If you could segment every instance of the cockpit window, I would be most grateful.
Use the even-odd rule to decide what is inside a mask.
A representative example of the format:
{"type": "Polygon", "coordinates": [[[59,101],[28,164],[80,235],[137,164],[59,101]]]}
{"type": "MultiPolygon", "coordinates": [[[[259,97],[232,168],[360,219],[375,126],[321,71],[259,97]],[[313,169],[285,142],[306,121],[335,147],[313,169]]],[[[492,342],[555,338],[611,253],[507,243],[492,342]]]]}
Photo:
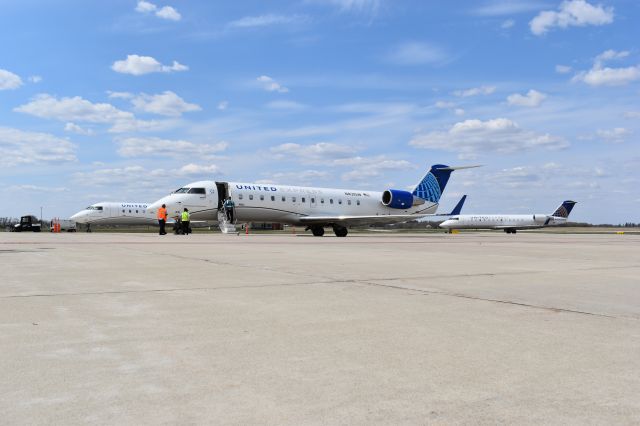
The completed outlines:
{"type": "Polygon", "coordinates": [[[99,211],[103,211],[103,206],[96,206],[95,209],[99,211]]]}
{"type": "Polygon", "coordinates": [[[189,190],[189,188],[181,188],[175,191],[173,192],[176,193],[187,193],[189,190]]]}
{"type": "Polygon", "coordinates": [[[97,210],[101,211],[103,210],[103,206],[89,206],[84,210],[97,210]]]}
{"type": "Polygon", "coordinates": [[[187,192],[190,194],[206,194],[205,188],[192,188],[187,192]]]}

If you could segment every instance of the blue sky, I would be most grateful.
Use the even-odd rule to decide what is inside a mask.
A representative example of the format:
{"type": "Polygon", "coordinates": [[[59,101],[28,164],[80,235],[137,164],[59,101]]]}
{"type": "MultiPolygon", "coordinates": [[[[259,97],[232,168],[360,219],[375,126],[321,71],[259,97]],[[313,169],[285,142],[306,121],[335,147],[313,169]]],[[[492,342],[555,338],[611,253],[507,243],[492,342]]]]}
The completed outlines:
{"type": "Polygon", "coordinates": [[[481,164],[485,167],[454,173],[441,204],[446,211],[463,194],[469,194],[466,213],[510,213],[551,212],[564,198],[579,201],[571,218],[596,223],[640,222],[640,55],[637,24],[640,18],[640,3],[634,0],[606,1],[542,1],[510,0],[439,2],[392,0],[202,1],[44,1],[3,2],[0,18],[0,208],[0,216],[38,213],[42,205],[46,216],[66,216],[97,201],[152,201],[185,183],[201,179],[266,182],[379,190],[411,187],[431,164],[481,164]]]}

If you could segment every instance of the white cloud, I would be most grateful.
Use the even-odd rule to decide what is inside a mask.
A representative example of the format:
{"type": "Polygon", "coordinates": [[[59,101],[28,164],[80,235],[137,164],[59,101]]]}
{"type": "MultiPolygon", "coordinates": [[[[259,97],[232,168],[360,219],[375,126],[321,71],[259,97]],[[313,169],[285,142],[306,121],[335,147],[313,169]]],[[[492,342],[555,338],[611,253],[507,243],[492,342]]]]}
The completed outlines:
{"type": "Polygon", "coordinates": [[[0,69],[0,90],[11,90],[16,89],[23,85],[22,79],[17,75],[9,71],[4,69],[0,69]]]}
{"type": "Polygon", "coordinates": [[[455,115],[459,116],[463,116],[465,114],[465,110],[461,108],[456,108],[454,111],[455,115]]]}
{"type": "Polygon", "coordinates": [[[16,107],[13,111],[29,114],[40,118],[51,119],[67,122],[84,122],[106,124],[112,125],[109,131],[114,133],[134,131],[159,130],[166,128],[169,123],[162,123],[155,121],[147,121],[137,120],[134,115],[130,112],[120,110],[108,103],[93,103],[78,96],[70,98],[63,98],[59,99],[47,94],[41,94],[32,99],[29,103],[16,107]]]}
{"type": "Polygon", "coordinates": [[[166,91],[162,93],[154,95],[150,95],[142,93],[139,95],[132,98],[131,101],[137,111],[175,117],[181,116],[183,113],[187,112],[200,111],[201,107],[198,105],[185,102],[180,96],[171,91],[166,91]]]}
{"type": "Polygon", "coordinates": [[[154,4],[150,2],[143,0],[138,1],[135,11],[142,13],[152,13],[156,16],[160,18],[168,20],[179,21],[181,17],[180,13],[174,8],[170,6],[166,6],[159,8],[154,4]]]}
{"type": "Polygon", "coordinates": [[[386,58],[389,62],[400,65],[410,65],[431,64],[441,62],[446,60],[446,54],[438,47],[428,43],[420,42],[406,42],[397,46],[388,54],[386,58]]]}
{"type": "Polygon", "coordinates": [[[116,143],[119,145],[118,154],[124,157],[147,157],[152,156],[167,157],[165,156],[176,157],[189,156],[201,158],[212,158],[217,154],[225,150],[229,145],[225,142],[221,142],[213,144],[198,144],[183,140],[177,140],[163,139],[155,137],[130,137],[116,139],[116,143]]]}
{"type": "Polygon", "coordinates": [[[76,124],[71,122],[67,122],[65,125],[64,129],[65,131],[88,136],[92,135],[95,133],[90,129],[86,129],[76,124]]]}
{"type": "Polygon", "coordinates": [[[612,23],[614,18],[613,7],[604,8],[600,5],[595,6],[584,0],[571,0],[563,1],[560,5],[558,11],[542,11],[529,22],[531,32],[536,35],[543,35],[551,29],[555,27],[562,28],[566,28],[570,26],[581,26],[594,25],[598,26],[612,23]]]}
{"type": "Polygon", "coordinates": [[[9,167],[34,164],[72,162],[77,160],[75,153],[75,145],[65,139],[62,139],[50,134],[44,133],[28,132],[12,128],[4,127],[0,127],[0,166],[9,167]]]}
{"type": "Polygon", "coordinates": [[[156,12],[156,16],[160,18],[169,20],[178,21],[181,19],[181,15],[177,10],[170,6],[165,6],[161,8],[156,12]]]}
{"type": "Polygon", "coordinates": [[[149,2],[142,0],[137,2],[137,6],[135,10],[139,12],[144,13],[154,12],[157,10],[157,6],[149,2]]]}
{"type": "Polygon", "coordinates": [[[271,148],[271,152],[275,154],[277,158],[289,158],[294,157],[301,160],[304,163],[310,163],[314,164],[325,163],[340,159],[351,157],[356,151],[353,147],[331,143],[322,142],[311,145],[302,145],[294,143],[286,143],[271,148]]]}
{"type": "Polygon", "coordinates": [[[527,92],[525,96],[517,93],[509,95],[507,99],[508,104],[511,105],[529,107],[536,107],[540,105],[547,97],[547,95],[532,89],[527,92]]]}
{"type": "Polygon", "coordinates": [[[508,154],[537,148],[552,149],[560,149],[568,147],[569,143],[562,137],[539,133],[519,127],[517,123],[505,118],[499,118],[485,121],[474,119],[466,120],[455,124],[446,131],[435,131],[424,134],[418,134],[410,141],[410,145],[419,148],[423,148],[457,152],[463,157],[472,158],[481,153],[495,153],[508,154]]]}
{"type": "Polygon", "coordinates": [[[454,96],[464,97],[468,97],[480,95],[487,95],[491,94],[495,92],[496,88],[495,86],[481,86],[477,87],[463,90],[458,90],[453,92],[454,96]]]}
{"type": "Polygon", "coordinates": [[[556,73],[562,74],[566,74],[572,71],[572,67],[564,65],[556,65],[555,68],[556,73]]]}
{"type": "Polygon", "coordinates": [[[229,102],[227,101],[222,101],[218,103],[217,108],[219,110],[226,110],[228,108],[229,102]]]}
{"type": "Polygon", "coordinates": [[[247,16],[237,20],[228,23],[228,27],[233,28],[252,28],[279,25],[294,24],[303,23],[308,21],[308,17],[300,15],[285,15],[265,14],[267,15],[253,16],[247,16]]]}
{"type": "Polygon", "coordinates": [[[273,91],[281,93],[285,93],[289,91],[289,89],[283,86],[272,78],[263,74],[262,76],[258,77],[257,81],[261,83],[265,91],[273,91]]]}
{"type": "Polygon", "coordinates": [[[33,75],[28,77],[28,81],[35,84],[42,82],[42,77],[38,75],[33,75]]]}
{"type": "Polygon", "coordinates": [[[624,142],[626,138],[633,133],[628,129],[619,127],[608,130],[597,130],[596,135],[603,140],[608,143],[620,143],[624,142]]]}
{"type": "Polygon", "coordinates": [[[438,101],[435,103],[435,107],[441,109],[447,109],[455,107],[456,105],[455,103],[446,101],[438,101]]]}
{"type": "Polygon", "coordinates": [[[165,73],[185,71],[189,69],[187,66],[181,64],[176,61],[170,66],[162,64],[152,57],[148,56],[141,56],[135,54],[127,56],[126,60],[118,60],[113,63],[111,69],[119,73],[129,74],[137,76],[157,72],[161,72],[165,73]]]}
{"type": "Polygon", "coordinates": [[[127,92],[119,92],[107,91],[108,97],[114,99],[130,99],[134,97],[135,96],[131,93],[127,92]]]}
{"type": "Polygon", "coordinates": [[[121,120],[131,120],[135,118],[132,113],[119,110],[112,105],[107,103],[93,103],[78,96],[68,98],[64,97],[59,99],[47,94],[41,94],[32,99],[29,103],[14,108],[14,111],[30,114],[41,118],[54,119],[62,121],[71,121],[99,123],[111,123],[121,120]]]}
{"type": "Polygon", "coordinates": [[[572,81],[581,81],[592,86],[616,86],[625,85],[636,80],[640,79],[640,65],[632,66],[621,68],[611,68],[604,65],[606,61],[621,59],[625,58],[630,55],[628,51],[620,51],[608,50],[595,57],[593,67],[589,70],[580,72],[573,77],[572,81]]]}
{"type": "Polygon", "coordinates": [[[191,163],[183,166],[179,169],[177,174],[185,176],[186,175],[192,176],[193,175],[206,175],[214,173],[218,173],[221,171],[217,165],[199,165],[191,163]]]}
{"type": "Polygon", "coordinates": [[[303,184],[307,184],[315,181],[328,179],[332,176],[328,171],[308,170],[300,170],[302,171],[288,172],[279,172],[270,174],[268,179],[262,179],[257,183],[276,183],[285,184],[293,182],[299,182],[303,184]]]}

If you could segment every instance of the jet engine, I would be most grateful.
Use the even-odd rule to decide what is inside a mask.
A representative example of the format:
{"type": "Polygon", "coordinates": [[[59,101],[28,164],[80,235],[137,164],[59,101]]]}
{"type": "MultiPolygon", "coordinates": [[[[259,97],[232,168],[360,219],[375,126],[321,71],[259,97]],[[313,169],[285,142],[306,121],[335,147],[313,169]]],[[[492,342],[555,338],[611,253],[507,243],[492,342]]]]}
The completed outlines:
{"type": "Polygon", "coordinates": [[[384,191],[382,195],[382,204],[388,207],[398,209],[407,209],[413,206],[423,204],[425,200],[415,196],[410,192],[401,190],[390,189],[384,191]]]}

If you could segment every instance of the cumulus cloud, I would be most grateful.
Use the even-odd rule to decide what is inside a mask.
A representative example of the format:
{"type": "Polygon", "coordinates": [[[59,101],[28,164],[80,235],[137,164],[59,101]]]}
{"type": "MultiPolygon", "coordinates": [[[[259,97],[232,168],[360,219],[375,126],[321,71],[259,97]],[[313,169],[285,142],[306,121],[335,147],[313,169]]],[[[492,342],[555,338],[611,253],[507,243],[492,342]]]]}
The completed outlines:
{"type": "Polygon", "coordinates": [[[265,14],[267,15],[253,16],[246,16],[240,19],[228,23],[228,27],[233,28],[252,28],[272,26],[276,25],[299,24],[308,21],[308,17],[301,15],[287,15],[265,14]]]}
{"type": "Polygon", "coordinates": [[[64,130],[68,132],[89,136],[94,134],[94,132],[90,129],[86,129],[76,124],[71,122],[67,122],[65,125],[64,130]]]}
{"type": "Polygon", "coordinates": [[[262,76],[258,77],[257,81],[261,83],[264,90],[272,92],[276,92],[283,93],[289,92],[289,89],[283,86],[272,78],[263,74],[262,76]]]}
{"type": "Polygon", "coordinates": [[[53,163],[72,162],[77,160],[75,153],[75,145],[66,139],[62,139],[50,134],[46,133],[29,132],[7,127],[0,127],[0,166],[12,167],[20,165],[29,165],[47,163],[53,163]]]}
{"type": "Polygon", "coordinates": [[[482,95],[487,95],[491,94],[495,92],[496,88],[495,86],[482,86],[478,87],[461,90],[457,90],[453,92],[454,95],[460,97],[468,97],[482,95]]]}
{"type": "Polygon", "coordinates": [[[9,71],[4,69],[0,69],[0,90],[11,90],[16,89],[23,85],[22,79],[17,75],[9,71]]]}
{"type": "Polygon", "coordinates": [[[217,165],[210,164],[212,165],[200,165],[191,163],[186,165],[185,165],[178,169],[177,174],[184,176],[203,175],[217,173],[221,172],[217,165]]]}
{"type": "Polygon", "coordinates": [[[166,123],[162,123],[155,121],[149,121],[137,120],[131,112],[123,111],[107,103],[93,103],[78,96],[69,98],[65,97],[59,99],[47,94],[41,94],[32,99],[29,103],[16,107],[13,111],[29,114],[40,118],[51,119],[67,122],[86,122],[112,125],[109,131],[114,133],[143,130],[158,130],[166,127],[166,123]]]}
{"type": "Polygon", "coordinates": [[[299,182],[303,184],[306,184],[320,180],[325,180],[331,177],[330,173],[326,171],[310,170],[300,170],[302,171],[288,172],[279,172],[268,175],[268,179],[262,179],[257,183],[276,183],[285,184],[293,182],[299,182]]]}
{"type": "Polygon", "coordinates": [[[132,55],[127,55],[127,59],[115,61],[112,65],[112,70],[119,73],[128,74],[137,76],[146,74],[159,72],[166,73],[186,71],[190,68],[175,61],[171,66],[162,64],[154,58],[149,56],[142,56],[134,54],[132,55]]]}
{"type": "Polygon", "coordinates": [[[162,139],[157,137],[130,137],[116,139],[116,142],[119,146],[117,153],[124,157],[144,157],[155,156],[164,157],[168,156],[173,157],[183,157],[212,158],[217,154],[225,150],[229,145],[225,142],[221,142],[213,144],[199,144],[183,140],[162,139]]]}
{"type": "Polygon", "coordinates": [[[526,96],[518,93],[512,94],[507,97],[507,101],[509,105],[529,107],[537,107],[546,99],[547,95],[544,94],[532,89],[527,92],[526,96]]]}
{"type": "Polygon", "coordinates": [[[498,118],[485,121],[471,119],[456,123],[445,131],[435,131],[417,135],[410,141],[410,145],[419,148],[433,149],[456,152],[462,157],[473,158],[479,153],[494,153],[507,154],[534,149],[560,149],[568,147],[569,143],[562,137],[537,132],[521,128],[517,123],[505,118],[498,118]]]}
{"type": "Polygon", "coordinates": [[[310,163],[317,164],[352,157],[356,151],[353,147],[331,143],[322,142],[310,145],[302,145],[294,143],[286,143],[271,148],[270,150],[278,158],[289,158],[293,157],[305,163],[310,163]]]}
{"type": "Polygon", "coordinates": [[[617,127],[612,129],[597,130],[596,135],[604,141],[608,143],[620,143],[624,142],[626,138],[633,133],[628,129],[620,127],[617,127]]]}
{"type": "Polygon", "coordinates": [[[531,32],[536,35],[542,35],[555,27],[562,28],[566,28],[570,26],[583,26],[592,25],[599,26],[612,23],[614,18],[613,8],[600,5],[595,6],[589,3],[585,0],[568,0],[561,3],[557,11],[543,11],[531,20],[529,24],[531,32]]]}
{"type": "Polygon", "coordinates": [[[226,110],[228,108],[229,102],[227,101],[222,101],[218,103],[217,108],[219,110],[226,110]]]}
{"type": "Polygon", "coordinates": [[[349,181],[361,181],[380,176],[386,171],[393,170],[403,170],[416,168],[413,164],[405,160],[390,159],[383,155],[371,157],[355,157],[335,160],[333,164],[337,166],[347,166],[353,168],[348,172],[346,172],[341,175],[342,180],[349,181]]]}
{"type": "Polygon", "coordinates": [[[38,75],[33,75],[28,77],[28,81],[35,84],[42,82],[42,77],[38,75]]]}
{"type": "Polygon", "coordinates": [[[144,0],[138,1],[135,11],[142,13],[148,14],[152,13],[159,18],[168,20],[177,21],[181,20],[181,14],[174,8],[170,6],[159,7],[152,3],[144,0]]]}
{"type": "Polygon", "coordinates": [[[429,43],[412,41],[403,43],[395,47],[386,57],[389,62],[400,65],[411,65],[432,64],[441,62],[446,60],[446,55],[442,49],[429,43]]]}
{"type": "Polygon", "coordinates": [[[162,93],[154,95],[150,95],[143,93],[132,98],[131,101],[134,107],[137,111],[175,117],[181,116],[183,113],[187,112],[200,111],[201,109],[200,105],[185,102],[180,96],[171,91],[166,91],[162,93]]]}
{"type": "Polygon", "coordinates": [[[625,58],[630,55],[628,51],[622,51],[608,50],[598,55],[594,60],[593,66],[590,70],[578,72],[571,81],[580,81],[592,86],[616,86],[625,85],[636,80],[640,79],[640,65],[618,68],[613,68],[605,66],[606,62],[625,58]]]}
{"type": "Polygon", "coordinates": [[[25,191],[41,193],[60,192],[66,192],[71,191],[65,187],[51,187],[43,186],[28,184],[24,184],[22,185],[16,185],[9,187],[9,190],[14,191],[23,192],[25,191]]]}
{"type": "Polygon", "coordinates": [[[572,67],[564,65],[556,65],[555,68],[556,73],[561,74],[566,74],[572,71],[572,67]]]}

